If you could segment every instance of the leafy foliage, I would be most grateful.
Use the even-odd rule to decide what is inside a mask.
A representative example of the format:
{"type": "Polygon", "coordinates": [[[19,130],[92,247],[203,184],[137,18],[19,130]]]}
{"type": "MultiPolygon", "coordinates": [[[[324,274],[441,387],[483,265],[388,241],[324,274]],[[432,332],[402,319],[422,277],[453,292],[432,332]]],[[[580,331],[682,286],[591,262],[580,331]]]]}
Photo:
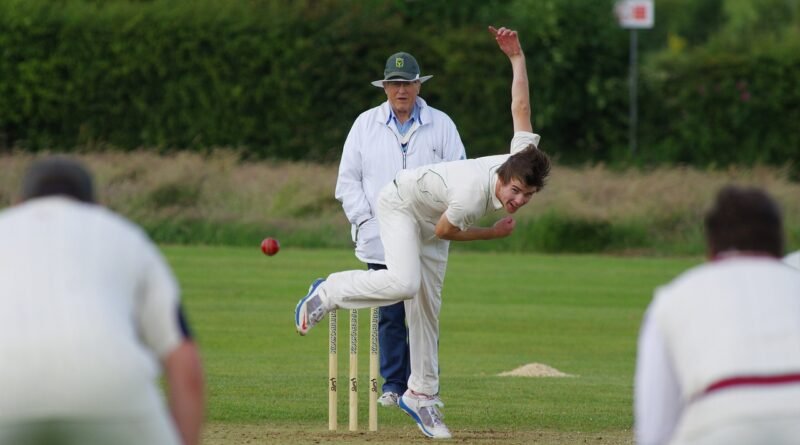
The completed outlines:
{"type": "Polygon", "coordinates": [[[666,57],[653,63],[645,73],[646,101],[643,136],[649,149],[646,158],[658,162],[678,162],[697,165],[723,165],[739,163],[749,164],[762,163],[780,165],[799,161],[800,135],[795,131],[790,131],[800,120],[800,94],[796,82],[796,74],[800,68],[800,56],[794,51],[764,53],[751,56],[703,51],[698,51],[690,54],[666,57]]]}
{"type": "Polygon", "coordinates": [[[244,147],[250,157],[335,160],[350,124],[361,111],[384,100],[382,92],[368,84],[380,76],[386,55],[402,49],[415,53],[425,72],[435,74],[435,80],[423,87],[423,98],[453,116],[472,157],[498,152],[506,147],[510,131],[508,120],[508,64],[485,31],[489,23],[523,28],[523,40],[531,59],[537,126],[547,135],[551,147],[568,147],[563,157],[604,156],[606,143],[619,135],[617,119],[601,119],[601,114],[619,116],[624,45],[615,45],[621,35],[611,22],[609,3],[601,2],[587,15],[579,0],[565,2],[469,1],[431,4],[409,1],[224,2],[155,0],[146,2],[65,0],[60,2],[10,0],[0,5],[0,37],[8,50],[0,66],[0,91],[5,92],[0,117],[6,146],[71,149],[75,146],[105,144],[131,149],[142,146],[202,150],[215,146],[244,147]],[[614,46],[619,57],[596,58],[594,54],[612,55],[614,46]],[[588,31],[594,36],[588,40],[577,38],[588,31]]]}
{"type": "MultiPolygon", "coordinates": [[[[381,76],[386,55],[402,50],[414,53],[424,73],[436,76],[422,87],[422,97],[454,118],[471,158],[505,151],[512,128],[508,119],[510,67],[486,31],[487,24],[519,28],[528,61],[535,129],[543,135],[543,147],[562,163],[628,162],[628,33],[613,20],[613,0],[464,0],[456,2],[317,0],[198,0],[190,2],[171,0],[6,0],[0,3],[0,149],[63,150],[107,148],[211,151],[215,147],[233,147],[248,158],[335,161],[352,122],[359,113],[385,100],[384,93],[368,83],[381,76]]],[[[640,103],[640,145],[644,148],[634,161],[715,164],[763,162],[800,164],[797,133],[799,90],[794,86],[800,53],[800,0],[659,0],[655,29],[641,32],[643,51],[640,103]]]]}

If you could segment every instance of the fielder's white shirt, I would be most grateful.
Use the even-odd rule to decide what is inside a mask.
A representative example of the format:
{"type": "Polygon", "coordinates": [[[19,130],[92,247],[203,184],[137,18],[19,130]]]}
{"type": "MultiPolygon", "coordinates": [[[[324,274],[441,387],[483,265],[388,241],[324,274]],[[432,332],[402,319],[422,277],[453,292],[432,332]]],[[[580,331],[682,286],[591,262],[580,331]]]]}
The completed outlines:
{"type": "Polygon", "coordinates": [[[785,256],[783,259],[784,262],[789,265],[798,270],[800,270],[800,251],[797,251],[785,256]]]}
{"type": "Polygon", "coordinates": [[[177,318],[178,286],[170,270],[156,247],[138,227],[104,208],[61,197],[47,197],[28,201],[0,212],[0,411],[0,421],[47,418],[128,417],[151,412],[164,403],[156,381],[160,371],[159,360],[173,351],[183,339],[177,318]]]}
{"type": "Polygon", "coordinates": [[[538,146],[539,135],[528,132],[515,132],[510,145],[510,154],[498,155],[432,165],[398,173],[396,180],[399,194],[405,198],[411,197],[418,215],[424,220],[435,225],[442,214],[446,215],[449,222],[465,231],[484,215],[502,208],[502,204],[494,194],[498,179],[496,171],[509,157],[530,145],[538,146]]]}
{"type": "Polygon", "coordinates": [[[704,391],[711,385],[725,379],[744,376],[765,376],[800,373],[800,274],[774,258],[735,256],[694,267],[658,290],[646,314],[639,338],[635,383],[635,442],[642,445],[663,444],[675,439],[681,440],[731,425],[744,426],[752,420],[794,416],[800,421],[800,388],[797,384],[768,387],[732,387],[705,395],[704,391]]]}

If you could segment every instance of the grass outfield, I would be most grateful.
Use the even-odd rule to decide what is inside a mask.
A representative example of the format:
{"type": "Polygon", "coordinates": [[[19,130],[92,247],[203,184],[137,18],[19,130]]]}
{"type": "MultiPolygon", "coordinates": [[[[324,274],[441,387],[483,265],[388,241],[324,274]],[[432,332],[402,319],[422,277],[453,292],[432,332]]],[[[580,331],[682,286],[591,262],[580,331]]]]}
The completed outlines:
{"type": "MultiPolygon", "coordinates": [[[[481,444],[572,443],[632,444],[632,390],[636,337],[644,309],[650,300],[654,289],[701,259],[472,253],[453,251],[445,283],[440,338],[441,391],[447,423],[456,441],[481,444]],[[546,364],[574,377],[497,377],[499,373],[530,363],[546,364]]],[[[256,244],[252,249],[168,246],[163,249],[181,281],[187,312],[202,350],[208,385],[208,422],[205,432],[205,444],[276,443],[426,443],[412,421],[399,410],[379,408],[379,433],[364,433],[367,422],[368,311],[361,311],[360,366],[361,391],[359,433],[347,433],[347,391],[339,390],[339,433],[327,432],[327,322],[300,338],[294,331],[292,310],[312,279],[339,270],[363,267],[348,250],[296,250],[286,246],[276,257],[264,257],[256,244]]],[[[339,331],[339,382],[345,381],[348,370],[346,316],[341,312],[339,331]]]]}

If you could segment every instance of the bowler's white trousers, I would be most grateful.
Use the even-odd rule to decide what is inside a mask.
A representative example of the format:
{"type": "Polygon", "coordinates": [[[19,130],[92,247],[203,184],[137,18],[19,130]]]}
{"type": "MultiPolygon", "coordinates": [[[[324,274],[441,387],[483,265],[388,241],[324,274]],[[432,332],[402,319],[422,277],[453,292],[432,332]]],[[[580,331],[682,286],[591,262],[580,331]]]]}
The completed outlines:
{"type": "Polygon", "coordinates": [[[357,309],[389,305],[405,299],[405,310],[409,333],[409,341],[411,373],[407,387],[414,391],[431,395],[439,392],[438,361],[439,318],[441,304],[441,293],[447,264],[449,241],[437,238],[434,233],[435,221],[431,215],[421,215],[410,200],[401,198],[394,183],[390,182],[382,191],[379,198],[377,213],[380,229],[380,235],[385,251],[386,270],[355,270],[333,273],[319,288],[319,293],[327,309],[357,309]]]}

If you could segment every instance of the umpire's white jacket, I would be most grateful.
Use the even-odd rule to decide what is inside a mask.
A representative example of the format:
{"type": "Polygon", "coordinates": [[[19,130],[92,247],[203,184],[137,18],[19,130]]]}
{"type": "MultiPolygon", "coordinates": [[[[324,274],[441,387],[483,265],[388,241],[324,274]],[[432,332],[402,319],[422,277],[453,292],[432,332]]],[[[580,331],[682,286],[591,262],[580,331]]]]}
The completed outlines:
{"type": "Polygon", "coordinates": [[[384,252],[379,236],[378,224],[375,214],[378,195],[383,186],[394,179],[396,173],[401,170],[444,161],[453,161],[466,158],[464,147],[454,123],[445,113],[427,105],[421,97],[416,98],[419,120],[404,136],[400,135],[392,119],[391,107],[388,101],[361,114],[353,124],[344,145],[334,197],[342,203],[345,214],[353,227],[352,234],[357,258],[366,263],[384,264],[384,252]]]}

